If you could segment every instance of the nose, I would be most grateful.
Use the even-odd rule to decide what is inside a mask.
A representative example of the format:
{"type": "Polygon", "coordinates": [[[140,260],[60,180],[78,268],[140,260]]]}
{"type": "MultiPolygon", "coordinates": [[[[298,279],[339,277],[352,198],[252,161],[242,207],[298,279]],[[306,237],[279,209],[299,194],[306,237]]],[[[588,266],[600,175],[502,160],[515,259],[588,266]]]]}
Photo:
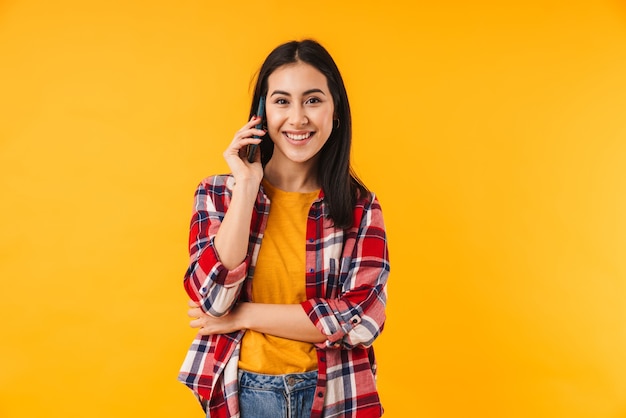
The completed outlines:
{"type": "Polygon", "coordinates": [[[292,126],[300,126],[308,124],[308,119],[306,115],[304,107],[296,105],[292,107],[292,111],[290,112],[290,116],[289,121],[292,126]]]}

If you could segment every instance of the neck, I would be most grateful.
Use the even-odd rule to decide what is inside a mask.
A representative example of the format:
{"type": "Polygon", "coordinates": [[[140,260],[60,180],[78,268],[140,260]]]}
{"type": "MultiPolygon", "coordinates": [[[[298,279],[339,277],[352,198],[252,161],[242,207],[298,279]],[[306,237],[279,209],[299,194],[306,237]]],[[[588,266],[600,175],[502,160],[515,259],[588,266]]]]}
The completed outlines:
{"type": "Polygon", "coordinates": [[[317,176],[316,165],[312,164],[291,164],[287,167],[274,163],[272,158],[266,165],[264,171],[264,177],[275,187],[281,190],[291,192],[301,192],[303,193],[317,191],[320,187],[317,176]]]}

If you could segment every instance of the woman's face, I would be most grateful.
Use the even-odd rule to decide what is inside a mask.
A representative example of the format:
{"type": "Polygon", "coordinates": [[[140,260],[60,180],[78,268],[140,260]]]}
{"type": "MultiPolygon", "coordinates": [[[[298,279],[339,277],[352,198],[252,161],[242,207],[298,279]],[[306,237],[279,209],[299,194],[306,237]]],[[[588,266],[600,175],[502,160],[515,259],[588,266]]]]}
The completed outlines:
{"type": "Polygon", "coordinates": [[[266,99],[266,116],[268,132],[274,144],[274,152],[272,158],[273,162],[288,161],[300,163],[315,162],[317,155],[328,139],[333,129],[334,106],[332,96],[329,90],[326,77],[314,67],[302,62],[280,66],[268,78],[268,91],[266,99]]]}

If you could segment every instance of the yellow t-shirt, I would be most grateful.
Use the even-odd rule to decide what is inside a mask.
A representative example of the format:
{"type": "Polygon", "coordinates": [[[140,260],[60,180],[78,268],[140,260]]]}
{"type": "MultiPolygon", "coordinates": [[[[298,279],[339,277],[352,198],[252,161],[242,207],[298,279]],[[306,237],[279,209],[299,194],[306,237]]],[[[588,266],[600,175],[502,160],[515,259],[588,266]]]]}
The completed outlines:
{"type": "MultiPolygon", "coordinates": [[[[313,202],[319,195],[319,191],[304,193],[283,191],[274,187],[263,179],[263,188],[271,202],[269,215],[252,282],[252,301],[258,303],[285,304],[297,304],[306,300],[305,285],[305,265],[306,225],[308,213],[313,202]]],[[[315,349],[313,344],[268,335],[248,330],[243,337],[238,368],[253,372],[265,374],[283,374],[317,370],[317,358],[315,349]]]]}

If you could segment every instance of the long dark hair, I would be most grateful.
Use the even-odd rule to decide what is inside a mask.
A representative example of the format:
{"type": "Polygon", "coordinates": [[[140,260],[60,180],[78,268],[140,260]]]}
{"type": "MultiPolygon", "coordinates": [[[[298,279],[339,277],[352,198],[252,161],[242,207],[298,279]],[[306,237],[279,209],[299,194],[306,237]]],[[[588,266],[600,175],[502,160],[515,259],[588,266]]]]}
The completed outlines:
{"type": "MultiPolygon", "coordinates": [[[[268,78],[275,70],[284,65],[303,62],[312,66],[325,75],[334,103],[336,126],[321,151],[318,165],[318,180],[321,185],[328,208],[328,216],[338,228],[349,228],[353,221],[353,209],[358,198],[367,196],[370,192],[350,167],[350,159],[352,132],[350,107],[344,83],[339,70],[331,56],[326,49],[314,40],[304,40],[284,43],[273,50],[265,60],[260,69],[257,78],[250,110],[250,119],[255,113],[259,98],[267,94],[268,78]]],[[[274,146],[272,141],[266,139],[260,143],[261,161],[264,167],[272,157],[274,146]]]]}

